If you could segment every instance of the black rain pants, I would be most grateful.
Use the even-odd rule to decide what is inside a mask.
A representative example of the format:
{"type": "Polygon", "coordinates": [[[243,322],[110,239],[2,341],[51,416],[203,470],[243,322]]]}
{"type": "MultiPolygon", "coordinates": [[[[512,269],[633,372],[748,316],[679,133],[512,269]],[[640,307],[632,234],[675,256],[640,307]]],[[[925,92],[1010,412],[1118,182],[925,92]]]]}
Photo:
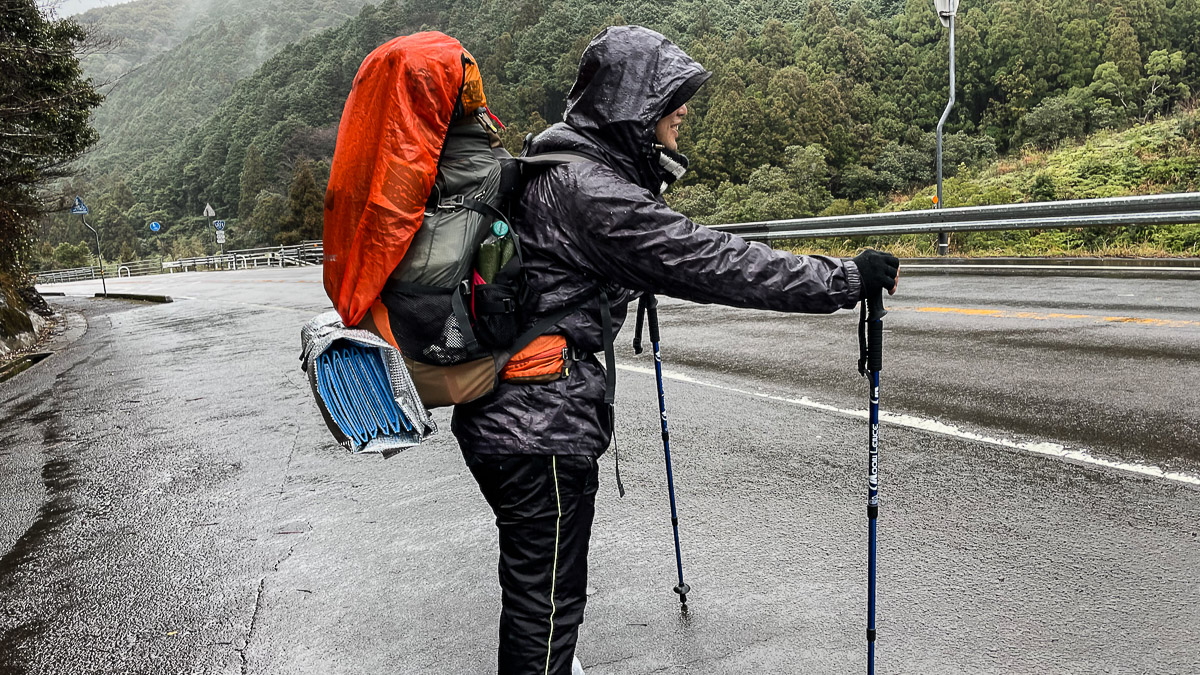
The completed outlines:
{"type": "Polygon", "coordinates": [[[586,456],[496,455],[463,452],[468,466],[495,515],[499,534],[499,580],[503,592],[499,632],[498,675],[570,675],[577,638],[586,603],[587,557],[598,482],[597,459],[586,456]]]}

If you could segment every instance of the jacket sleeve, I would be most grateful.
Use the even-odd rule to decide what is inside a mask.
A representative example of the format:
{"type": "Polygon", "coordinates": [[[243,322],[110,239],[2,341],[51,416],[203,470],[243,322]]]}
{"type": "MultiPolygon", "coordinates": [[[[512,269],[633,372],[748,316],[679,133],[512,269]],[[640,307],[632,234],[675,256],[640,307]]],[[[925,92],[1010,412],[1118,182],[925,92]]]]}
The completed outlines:
{"type": "Polygon", "coordinates": [[[861,298],[861,280],[855,263],[822,256],[799,256],[701,226],[668,207],[649,192],[620,178],[608,168],[594,165],[575,172],[576,194],[560,201],[571,213],[573,226],[567,236],[577,247],[577,257],[594,275],[632,289],[667,295],[696,302],[792,312],[827,313],[854,306],[861,298]]]}

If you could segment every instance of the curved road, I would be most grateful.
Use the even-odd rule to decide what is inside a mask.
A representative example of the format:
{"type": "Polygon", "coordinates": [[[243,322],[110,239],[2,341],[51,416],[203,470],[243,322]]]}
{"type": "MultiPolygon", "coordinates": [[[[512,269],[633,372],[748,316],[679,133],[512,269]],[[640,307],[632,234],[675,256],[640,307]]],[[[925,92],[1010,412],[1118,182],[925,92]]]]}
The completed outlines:
{"type": "MultiPolygon", "coordinates": [[[[459,458],[444,409],[435,416],[444,430],[426,445],[390,459],[346,456],[328,438],[298,369],[299,325],[326,306],[318,269],[274,269],[110,280],[110,291],[169,293],[176,303],[153,305],[81,297],[51,298],[64,315],[50,358],[0,386],[0,673],[484,673],[493,667],[498,596],[491,515],[459,458]]],[[[1193,282],[1135,278],[905,276],[888,318],[882,406],[893,415],[883,429],[878,658],[881,673],[1191,673],[1200,670],[1199,398],[1192,385],[1200,374],[1200,302],[1193,282]]],[[[590,674],[855,672],[863,670],[865,569],[865,386],[856,373],[855,315],[799,317],[665,301],[662,310],[669,410],[691,615],[679,617],[652,368],[621,336],[617,440],[628,496],[618,500],[606,455],[593,547],[590,602],[578,653],[590,674]]],[[[99,290],[89,283],[42,288],[81,295],[99,290]]]]}

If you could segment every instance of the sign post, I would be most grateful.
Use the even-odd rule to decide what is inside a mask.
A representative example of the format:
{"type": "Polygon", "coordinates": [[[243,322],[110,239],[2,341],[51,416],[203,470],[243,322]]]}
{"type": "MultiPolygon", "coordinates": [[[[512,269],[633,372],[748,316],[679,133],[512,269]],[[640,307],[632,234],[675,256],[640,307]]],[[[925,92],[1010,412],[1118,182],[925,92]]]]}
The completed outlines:
{"type": "Polygon", "coordinates": [[[207,202],[203,211],[202,215],[209,219],[210,228],[212,225],[212,220],[216,215],[215,210],[210,206],[212,205],[207,202]]]}
{"type": "Polygon", "coordinates": [[[221,247],[221,255],[223,256],[225,252],[224,246],[226,238],[225,227],[225,220],[214,220],[212,224],[216,231],[216,241],[221,247]]]}
{"type": "Polygon", "coordinates": [[[157,220],[150,223],[150,230],[155,234],[155,238],[160,242],[160,269],[157,271],[161,272],[161,268],[163,257],[163,246],[161,237],[158,235],[161,229],[161,225],[157,220]]]}
{"type": "MultiPolygon", "coordinates": [[[[956,84],[955,79],[955,18],[960,0],[934,0],[935,9],[940,20],[944,26],[949,28],[949,100],[936,128],[936,153],[937,191],[935,208],[939,209],[943,208],[943,128],[955,103],[956,84]]],[[[940,232],[938,236],[938,256],[948,255],[948,233],[940,232]]]]}
{"type": "Polygon", "coordinates": [[[86,222],[85,216],[89,213],[89,210],[80,197],[76,196],[70,212],[81,216],[81,221],[86,228],[94,233],[96,241],[97,259],[99,264],[102,283],[103,295],[107,297],[106,281],[104,273],[103,262],[100,246],[100,238],[98,232],[86,222]]]}

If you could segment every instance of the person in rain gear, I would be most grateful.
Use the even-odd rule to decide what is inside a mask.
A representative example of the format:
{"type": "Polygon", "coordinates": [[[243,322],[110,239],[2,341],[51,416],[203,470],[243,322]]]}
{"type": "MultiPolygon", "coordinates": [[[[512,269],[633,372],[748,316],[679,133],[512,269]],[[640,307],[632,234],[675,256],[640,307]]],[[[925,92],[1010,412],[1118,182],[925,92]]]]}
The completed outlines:
{"type": "Polygon", "coordinates": [[[598,482],[597,459],[609,445],[613,430],[612,408],[605,400],[608,375],[594,354],[604,350],[601,290],[608,300],[613,335],[623,325],[629,302],[648,292],[697,302],[792,312],[827,313],[854,306],[869,293],[895,288],[899,261],[890,255],[868,250],[852,260],[793,255],[700,226],[666,206],[661,193],[685,171],[688,161],[677,149],[679,126],[687,112],[686,104],[711,74],[658,32],[637,26],[609,27],[592,40],[582,55],[578,77],[568,97],[564,120],[534,138],[529,153],[570,152],[591,160],[556,166],[532,178],[517,201],[513,222],[522,242],[529,283],[536,295],[525,309],[527,325],[577,303],[586,302],[548,332],[563,335],[574,352],[584,356],[565,378],[542,384],[501,383],[491,395],[455,408],[452,425],[468,466],[496,517],[500,546],[499,577],[502,590],[498,661],[500,675],[570,674],[586,600],[587,557],[598,482]]]}

